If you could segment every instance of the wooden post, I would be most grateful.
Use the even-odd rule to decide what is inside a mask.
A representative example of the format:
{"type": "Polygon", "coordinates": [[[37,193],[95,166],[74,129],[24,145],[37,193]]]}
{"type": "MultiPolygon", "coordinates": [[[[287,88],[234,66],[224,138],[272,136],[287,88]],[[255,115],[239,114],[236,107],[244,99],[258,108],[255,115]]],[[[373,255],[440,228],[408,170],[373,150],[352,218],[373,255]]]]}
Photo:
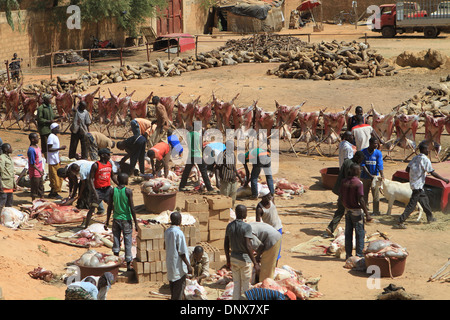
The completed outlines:
{"type": "Polygon", "coordinates": [[[177,40],[177,57],[179,57],[180,53],[180,47],[181,49],[180,42],[180,37],[178,37],[177,40]]]}
{"type": "Polygon", "coordinates": [[[51,58],[50,65],[50,79],[53,79],[53,61],[54,55],[52,51],[50,57],[51,58]]]}
{"type": "Polygon", "coordinates": [[[367,33],[365,33],[365,44],[367,44],[367,33]]]}
{"type": "Polygon", "coordinates": [[[168,60],[170,60],[170,39],[169,37],[167,41],[168,47],[168,60]]]}
{"type": "Polygon", "coordinates": [[[310,34],[308,34],[308,42],[309,44],[311,40],[310,39],[310,34]]]}
{"type": "Polygon", "coordinates": [[[89,65],[88,69],[90,73],[91,71],[91,50],[90,48],[88,53],[89,53],[88,59],[89,58],[88,64],[89,62],[88,67],[89,65]]]}
{"type": "Polygon", "coordinates": [[[195,44],[195,57],[197,61],[198,44],[198,35],[194,36],[196,37],[195,44]]]}
{"type": "Polygon", "coordinates": [[[253,52],[257,51],[256,50],[256,35],[254,32],[253,37],[253,52]]]}
{"type": "Polygon", "coordinates": [[[124,66],[123,65],[123,47],[121,47],[120,54],[120,67],[124,66]]]}
{"type": "Polygon", "coordinates": [[[148,42],[146,42],[146,46],[147,56],[147,61],[149,62],[150,61],[149,46],[148,42]]]}
{"type": "Polygon", "coordinates": [[[6,66],[6,70],[7,74],[8,84],[10,84],[10,80],[9,67],[9,62],[7,59],[5,62],[6,66]]]}

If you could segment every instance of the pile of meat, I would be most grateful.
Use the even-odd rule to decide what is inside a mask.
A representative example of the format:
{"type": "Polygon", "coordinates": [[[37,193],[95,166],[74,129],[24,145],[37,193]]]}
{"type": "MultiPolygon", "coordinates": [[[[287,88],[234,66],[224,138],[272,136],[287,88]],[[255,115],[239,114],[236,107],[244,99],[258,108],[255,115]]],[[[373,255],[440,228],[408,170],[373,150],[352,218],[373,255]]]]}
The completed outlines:
{"type": "Polygon", "coordinates": [[[286,194],[297,195],[303,194],[308,188],[305,186],[294,182],[290,182],[286,179],[284,178],[280,178],[282,179],[275,179],[275,185],[274,183],[275,190],[275,194],[280,195],[286,194]]]}
{"type": "Polygon", "coordinates": [[[389,240],[376,240],[370,242],[367,247],[364,251],[366,257],[385,257],[389,258],[402,259],[407,257],[408,255],[407,249],[389,240]]]}
{"type": "MultiPolygon", "coordinates": [[[[275,279],[268,278],[252,286],[255,288],[265,288],[278,291],[284,294],[288,291],[293,292],[299,300],[306,300],[323,296],[317,289],[312,286],[310,281],[302,276],[302,273],[286,265],[281,268],[276,268],[275,273],[275,279]]],[[[223,293],[218,299],[221,300],[230,300],[232,299],[234,284],[231,282],[227,284],[223,293]]],[[[314,284],[317,285],[317,280],[314,284]]]]}
{"type": "Polygon", "coordinates": [[[38,199],[33,201],[32,207],[30,209],[30,216],[32,219],[36,218],[41,221],[45,224],[61,224],[78,222],[82,222],[88,212],[85,210],[80,210],[72,206],[59,205],[53,202],[47,201],[40,199],[38,199]]]}
{"type": "Polygon", "coordinates": [[[110,255],[98,252],[92,249],[85,253],[77,260],[77,264],[80,266],[91,267],[102,267],[113,266],[118,264],[122,262],[120,258],[118,256],[110,255]]]}
{"type": "Polygon", "coordinates": [[[28,272],[28,274],[31,278],[36,279],[43,280],[47,282],[49,282],[54,278],[54,274],[49,270],[47,270],[41,267],[37,267],[32,271],[28,272]]]}
{"type": "Polygon", "coordinates": [[[173,182],[173,181],[168,179],[162,178],[156,178],[145,182],[141,184],[141,190],[143,193],[150,194],[154,194],[167,193],[176,191],[176,187],[173,182]]]}

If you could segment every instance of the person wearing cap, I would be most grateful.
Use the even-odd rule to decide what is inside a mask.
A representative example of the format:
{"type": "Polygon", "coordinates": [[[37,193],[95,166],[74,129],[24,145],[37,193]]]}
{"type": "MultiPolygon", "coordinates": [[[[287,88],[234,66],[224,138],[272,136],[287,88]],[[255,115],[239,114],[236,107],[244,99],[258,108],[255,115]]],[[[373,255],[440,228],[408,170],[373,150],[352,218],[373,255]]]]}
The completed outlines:
{"type": "MultiPolygon", "coordinates": [[[[276,206],[273,201],[273,196],[267,188],[263,188],[259,193],[259,197],[262,200],[257,204],[256,209],[256,221],[259,222],[261,221],[268,224],[277,230],[281,236],[282,232],[282,223],[280,218],[278,214],[276,206]]],[[[281,247],[278,254],[277,262],[280,257],[281,247]]]]}
{"type": "Polygon", "coordinates": [[[118,184],[117,177],[112,164],[110,161],[110,149],[100,149],[99,154],[100,160],[95,162],[91,167],[88,180],[90,195],[90,207],[85,220],[85,228],[88,228],[92,215],[96,208],[98,208],[98,214],[102,214],[104,210],[100,211],[99,205],[103,202],[108,203],[110,194],[112,192],[111,179],[117,186],[118,184]]]}
{"type": "Polygon", "coordinates": [[[260,282],[268,278],[273,279],[275,274],[275,271],[281,246],[282,234],[269,224],[262,222],[250,222],[252,229],[253,238],[251,240],[253,249],[256,253],[256,261],[260,263],[261,269],[260,267],[259,280],[260,282]]]}
{"type": "Polygon", "coordinates": [[[47,153],[48,151],[47,157],[49,173],[50,184],[51,190],[49,196],[51,198],[62,199],[62,197],[57,193],[61,192],[62,180],[57,174],[57,170],[61,167],[60,164],[59,150],[65,150],[67,146],[60,146],[60,142],[58,137],[59,131],[59,126],[57,123],[53,123],[50,125],[51,133],[48,137],[47,142],[47,153]]]}
{"type": "Polygon", "coordinates": [[[250,181],[252,194],[253,199],[257,199],[258,195],[258,179],[262,169],[265,173],[267,185],[272,195],[276,194],[275,193],[272,174],[271,167],[271,163],[270,154],[268,150],[260,148],[255,148],[248,151],[244,154],[239,154],[240,162],[243,163],[246,175],[246,181],[244,185],[245,188],[250,181]],[[252,169],[251,174],[248,167],[248,162],[252,163],[252,169]]]}
{"type": "Polygon", "coordinates": [[[167,133],[168,137],[167,139],[169,144],[171,147],[173,155],[177,155],[180,157],[181,157],[183,152],[183,148],[177,135],[173,133],[173,130],[169,129],[167,133]]]}
{"type": "Polygon", "coordinates": [[[48,94],[43,94],[43,104],[37,108],[37,117],[36,115],[37,126],[41,141],[41,149],[43,154],[46,159],[47,157],[47,140],[51,132],[50,126],[55,120],[60,118],[55,116],[51,104],[52,95],[48,94]]]}

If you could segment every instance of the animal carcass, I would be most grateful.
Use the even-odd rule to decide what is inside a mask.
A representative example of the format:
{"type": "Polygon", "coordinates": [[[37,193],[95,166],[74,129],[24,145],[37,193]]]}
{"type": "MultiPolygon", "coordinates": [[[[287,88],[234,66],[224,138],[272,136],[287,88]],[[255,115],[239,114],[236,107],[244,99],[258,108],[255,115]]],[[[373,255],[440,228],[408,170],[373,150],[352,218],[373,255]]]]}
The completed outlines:
{"type": "Polygon", "coordinates": [[[257,104],[256,100],[253,105],[243,108],[239,108],[234,106],[232,110],[232,116],[234,128],[236,131],[236,137],[238,140],[242,138],[247,136],[248,130],[252,129],[253,122],[253,118],[254,110],[257,104]]]}
{"type": "Polygon", "coordinates": [[[351,106],[346,109],[342,111],[335,113],[325,113],[324,111],[320,111],[320,113],[323,117],[324,123],[324,139],[322,139],[321,143],[331,144],[338,143],[341,131],[345,123],[347,114],[351,108],[351,106]]]}
{"type": "Polygon", "coordinates": [[[177,127],[180,128],[185,128],[189,126],[193,126],[194,117],[195,109],[198,104],[200,97],[200,96],[195,100],[193,101],[186,104],[185,104],[179,100],[178,100],[176,105],[178,110],[177,115],[177,127]]]}
{"type": "Polygon", "coordinates": [[[153,92],[151,92],[151,93],[148,97],[143,100],[135,102],[136,101],[131,101],[130,108],[130,113],[131,119],[140,118],[145,118],[147,117],[148,107],[148,103],[152,96],[153,96],[153,92]]]}
{"type": "Polygon", "coordinates": [[[292,126],[294,122],[297,118],[301,108],[305,102],[297,106],[293,106],[281,105],[275,99],[276,109],[276,128],[281,130],[280,138],[286,138],[291,141],[291,134],[292,126]]]}
{"type": "Polygon", "coordinates": [[[443,132],[446,121],[446,117],[434,117],[430,115],[425,112],[422,113],[425,119],[425,140],[429,142],[433,147],[437,154],[439,154],[441,150],[441,144],[440,140],[443,132]]]}
{"type": "Polygon", "coordinates": [[[35,119],[35,112],[38,106],[38,97],[32,97],[28,96],[21,91],[21,98],[24,114],[22,118],[22,120],[27,128],[30,129],[31,125],[31,123],[34,123],[37,129],[37,125],[35,119]]]}
{"type": "Polygon", "coordinates": [[[173,112],[175,105],[178,100],[181,93],[177,94],[179,95],[174,96],[160,97],[160,102],[166,109],[168,118],[172,123],[173,121],[173,112]]]}
{"type": "Polygon", "coordinates": [[[395,117],[394,123],[396,130],[396,135],[397,137],[395,143],[394,141],[394,146],[397,145],[404,149],[409,148],[416,149],[415,137],[418,126],[419,119],[419,115],[409,115],[401,114],[396,116],[395,117]]]}
{"type": "Polygon", "coordinates": [[[300,142],[305,142],[307,145],[307,150],[308,156],[310,151],[309,147],[309,143],[319,141],[319,138],[317,134],[317,128],[319,121],[320,111],[313,112],[298,112],[298,120],[300,125],[301,131],[301,136],[297,139],[296,143],[300,142]]]}
{"type": "Polygon", "coordinates": [[[234,105],[234,101],[236,100],[239,95],[239,92],[231,101],[227,102],[221,101],[217,99],[214,93],[212,94],[213,100],[213,108],[215,112],[217,127],[220,131],[225,132],[225,130],[231,128],[231,124],[230,119],[234,105]]]}
{"type": "Polygon", "coordinates": [[[59,92],[56,88],[52,92],[52,94],[55,98],[55,103],[58,113],[58,115],[65,119],[69,120],[72,112],[72,109],[74,104],[74,100],[71,89],[68,91],[63,93],[59,92]]]}
{"type": "Polygon", "coordinates": [[[76,222],[82,222],[88,212],[85,210],[80,210],[72,206],[67,206],[59,205],[53,202],[49,202],[38,199],[33,201],[33,205],[31,209],[31,213],[30,218],[36,218],[44,222],[44,224],[62,224],[76,222]]]}
{"type": "Polygon", "coordinates": [[[390,142],[391,137],[394,129],[394,118],[397,113],[397,109],[387,115],[383,115],[379,113],[373,108],[371,109],[373,117],[372,126],[376,133],[383,141],[383,142],[387,143],[387,148],[389,148],[390,142]]]}
{"type": "Polygon", "coordinates": [[[5,87],[3,87],[3,91],[5,103],[6,111],[6,117],[2,120],[14,120],[14,119],[18,121],[20,118],[19,112],[20,96],[21,86],[10,91],[7,91],[5,87]]]}
{"type": "Polygon", "coordinates": [[[200,107],[199,105],[195,105],[194,110],[194,120],[203,122],[202,123],[202,128],[206,129],[210,123],[212,116],[212,105],[213,104],[209,103],[204,106],[200,107]]]}
{"type": "Polygon", "coordinates": [[[275,121],[275,112],[267,112],[260,108],[261,107],[256,107],[255,118],[255,129],[258,133],[259,135],[259,130],[263,129],[267,130],[267,137],[270,137],[272,128],[274,127],[275,121]]]}
{"type": "Polygon", "coordinates": [[[94,101],[95,95],[99,92],[100,88],[100,85],[95,91],[84,95],[77,94],[76,97],[77,98],[81,100],[79,101],[84,101],[86,104],[86,108],[91,115],[93,114],[94,108],[94,101]]]}
{"type": "MultiPolygon", "coordinates": [[[[125,125],[125,121],[132,102],[131,98],[136,91],[135,89],[133,92],[118,100],[116,117],[112,120],[114,121],[119,121],[118,123],[122,125],[125,125]]],[[[117,124],[117,122],[116,123],[113,124],[117,124]]]]}

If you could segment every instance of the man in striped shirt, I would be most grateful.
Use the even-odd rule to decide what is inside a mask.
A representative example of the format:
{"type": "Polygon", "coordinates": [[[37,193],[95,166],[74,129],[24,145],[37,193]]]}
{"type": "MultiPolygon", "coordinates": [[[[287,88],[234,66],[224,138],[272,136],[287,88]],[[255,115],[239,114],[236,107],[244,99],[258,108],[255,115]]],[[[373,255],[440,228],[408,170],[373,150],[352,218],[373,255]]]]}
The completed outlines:
{"type": "Polygon", "coordinates": [[[233,152],[225,150],[219,154],[218,159],[219,163],[216,163],[215,168],[216,185],[220,190],[220,194],[231,197],[232,199],[232,206],[234,207],[235,202],[236,198],[237,184],[237,177],[241,183],[241,184],[245,184],[241,177],[237,173],[236,162],[236,158],[233,152]]]}

